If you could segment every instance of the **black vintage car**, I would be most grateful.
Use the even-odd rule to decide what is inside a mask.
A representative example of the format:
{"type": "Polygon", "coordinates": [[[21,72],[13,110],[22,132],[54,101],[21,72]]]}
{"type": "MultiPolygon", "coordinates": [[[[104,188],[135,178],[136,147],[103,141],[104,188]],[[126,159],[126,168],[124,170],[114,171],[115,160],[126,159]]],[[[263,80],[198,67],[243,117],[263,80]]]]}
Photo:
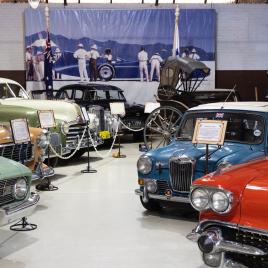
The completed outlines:
{"type": "MultiPolygon", "coordinates": [[[[136,130],[144,128],[144,123],[148,115],[144,114],[144,105],[136,104],[128,104],[124,95],[123,90],[113,85],[89,83],[77,83],[75,84],[70,84],[62,87],[58,90],[54,90],[51,95],[51,98],[56,99],[63,99],[72,101],[83,107],[86,107],[87,110],[95,106],[100,106],[104,108],[104,111],[110,110],[110,103],[115,102],[121,102],[125,103],[126,115],[122,118],[123,124],[121,127],[123,133],[133,133],[134,139],[143,138],[143,131],[137,131],[131,132],[128,128],[136,130]]],[[[40,91],[32,91],[33,98],[35,98],[35,95],[40,94],[40,91]]],[[[101,114],[99,117],[102,118],[101,114]]]]}

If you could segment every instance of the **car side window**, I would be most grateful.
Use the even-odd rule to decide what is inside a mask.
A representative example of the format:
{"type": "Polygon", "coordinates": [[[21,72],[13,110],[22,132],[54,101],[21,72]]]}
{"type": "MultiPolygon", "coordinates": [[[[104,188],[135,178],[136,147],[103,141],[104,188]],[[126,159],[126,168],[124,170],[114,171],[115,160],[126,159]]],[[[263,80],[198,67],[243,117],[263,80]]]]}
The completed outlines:
{"type": "Polygon", "coordinates": [[[63,90],[60,96],[61,99],[72,99],[72,91],[74,90],[70,89],[67,89],[63,90]]]}
{"type": "Polygon", "coordinates": [[[2,99],[14,97],[11,93],[7,85],[8,84],[2,83],[4,84],[0,84],[0,98],[2,99]]]}
{"type": "Polygon", "coordinates": [[[86,101],[89,101],[95,99],[95,96],[96,92],[92,90],[85,90],[84,94],[84,98],[82,98],[86,101]]]}
{"type": "Polygon", "coordinates": [[[74,96],[75,94],[74,98],[77,100],[82,100],[83,98],[83,91],[79,89],[76,89],[74,92],[74,96]]]}

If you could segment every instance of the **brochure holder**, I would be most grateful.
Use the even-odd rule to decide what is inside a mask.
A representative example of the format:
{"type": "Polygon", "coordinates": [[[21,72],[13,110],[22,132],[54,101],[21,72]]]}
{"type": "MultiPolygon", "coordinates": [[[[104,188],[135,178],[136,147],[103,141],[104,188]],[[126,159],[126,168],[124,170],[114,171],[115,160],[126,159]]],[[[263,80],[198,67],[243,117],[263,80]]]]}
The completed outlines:
{"type": "MultiPolygon", "coordinates": [[[[110,107],[111,113],[112,115],[121,116],[125,116],[125,107],[123,102],[113,102],[115,103],[110,103],[110,107]]],[[[118,143],[119,149],[118,147],[118,152],[113,153],[112,157],[113,156],[115,158],[126,158],[126,155],[122,154],[121,153],[121,136],[123,135],[122,131],[120,134],[119,131],[117,136],[118,138],[118,143]]]]}
{"type": "MultiPolygon", "coordinates": [[[[56,125],[55,120],[54,114],[53,110],[40,110],[39,112],[38,110],[38,115],[41,128],[43,129],[47,129],[48,131],[56,125]]],[[[50,177],[48,177],[47,176],[45,184],[44,182],[40,182],[42,183],[36,185],[36,189],[40,191],[54,191],[58,190],[58,187],[54,186],[51,182],[50,177]]],[[[50,166],[50,148],[48,145],[47,150],[47,162],[49,168],[50,166]]]]}
{"type": "Polygon", "coordinates": [[[208,161],[209,157],[209,145],[216,145],[220,146],[223,145],[224,141],[227,124],[227,121],[221,120],[204,120],[198,119],[196,122],[194,133],[192,141],[193,144],[205,144],[206,146],[205,161],[205,174],[209,173],[208,161]]]}
{"type": "MultiPolygon", "coordinates": [[[[15,145],[21,145],[26,144],[31,142],[30,134],[27,119],[15,119],[10,121],[11,131],[13,136],[13,140],[15,145]]],[[[26,217],[23,217],[20,221],[10,226],[10,230],[15,231],[31,231],[36,229],[37,225],[36,224],[28,223],[26,217]]],[[[23,157],[27,154],[22,149],[20,153],[19,157],[22,163],[23,165],[26,159],[23,157]]]]}
{"type": "Polygon", "coordinates": [[[90,164],[89,145],[90,141],[89,136],[89,122],[90,120],[87,112],[85,108],[86,107],[83,107],[81,108],[84,119],[86,123],[87,140],[87,168],[83,170],[81,170],[81,173],[95,173],[98,171],[94,169],[91,169],[90,164]]]}

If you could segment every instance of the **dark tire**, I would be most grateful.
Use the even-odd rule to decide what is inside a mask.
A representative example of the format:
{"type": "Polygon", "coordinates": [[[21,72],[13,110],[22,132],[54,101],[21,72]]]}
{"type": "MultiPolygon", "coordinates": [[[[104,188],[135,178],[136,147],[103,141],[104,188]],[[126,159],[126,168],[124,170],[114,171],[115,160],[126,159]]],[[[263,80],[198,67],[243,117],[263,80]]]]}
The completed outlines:
{"type": "Polygon", "coordinates": [[[151,199],[149,199],[149,201],[147,203],[143,202],[142,197],[140,197],[140,200],[143,207],[149,211],[157,211],[161,210],[162,207],[161,206],[159,202],[155,200],[151,199]]]}
{"type": "Polygon", "coordinates": [[[114,76],[115,72],[113,66],[112,66],[108,64],[104,64],[100,66],[99,66],[98,70],[98,74],[100,79],[106,81],[110,81],[114,76]]]}
{"type": "Polygon", "coordinates": [[[143,131],[138,131],[140,132],[133,132],[133,140],[136,141],[143,141],[143,137],[144,137],[143,131]]]}
{"type": "Polygon", "coordinates": [[[79,159],[87,152],[87,148],[83,148],[79,150],[74,154],[75,155],[71,158],[79,159]]]}
{"type": "Polygon", "coordinates": [[[48,160],[47,158],[44,162],[47,166],[49,164],[50,167],[55,168],[57,166],[59,159],[58,157],[54,157],[49,159],[49,163],[48,164],[48,160]]]}

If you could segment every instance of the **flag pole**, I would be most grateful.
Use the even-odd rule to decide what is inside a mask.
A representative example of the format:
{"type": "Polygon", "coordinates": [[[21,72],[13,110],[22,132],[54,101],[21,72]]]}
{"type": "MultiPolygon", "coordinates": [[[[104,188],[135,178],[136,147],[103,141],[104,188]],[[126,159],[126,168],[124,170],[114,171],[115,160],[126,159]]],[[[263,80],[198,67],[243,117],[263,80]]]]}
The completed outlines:
{"type": "Polygon", "coordinates": [[[48,3],[45,7],[45,12],[46,24],[47,32],[49,32],[49,28],[50,24],[49,26],[50,19],[49,14],[49,10],[48,3]]]}
{"type": "Polygon", "coordinates": [[[177,48],[179,53],[179,15],[180,11],[179,9],[179,5],[177,5],[175,11],[175,21],[174,34],[173,43],[172,56],[175,57],[176,57],[177,48]]]}

